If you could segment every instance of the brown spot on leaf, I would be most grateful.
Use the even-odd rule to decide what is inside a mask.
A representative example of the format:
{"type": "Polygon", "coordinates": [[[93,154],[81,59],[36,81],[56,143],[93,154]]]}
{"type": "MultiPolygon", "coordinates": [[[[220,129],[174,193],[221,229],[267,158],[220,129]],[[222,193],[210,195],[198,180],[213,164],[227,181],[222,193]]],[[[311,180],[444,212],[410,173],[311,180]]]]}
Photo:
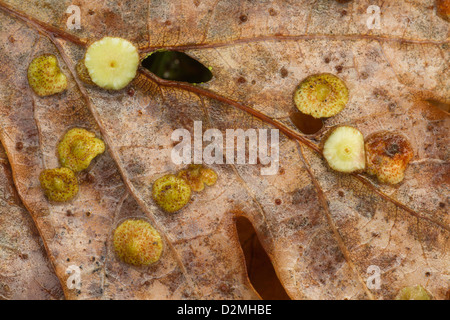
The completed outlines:
{"type": "Polygon", "coordinates": [[[394,103],[390,103],[388,106],[389,111],[392,112],[396,109],[397,105],[394,103]]]}
{"type": "Polygon", "coordinates": [[[385,152],[388,156],[392,158],[397,154],[398,154],[400,150],[400,146],[395,142],[392,142],[386,146],[385,152]]]}
{"type": "Polygon", "coordinates": [[[247,15],[243,15],[245,14],[242,15],[239,17],[240,23],[243,23],[247,21],[248,19],[247,15]]]}
{"type": "Polygon", "coordinates": [[[22,254],[19,254],[19,257],[24,260],[27,260],[29,258],[28,254],[24,253],[20,253],[22,254]]]}
{"type": "Polygon", "coordinates": [[[286,68],[282,67],[280,70],[280,73],[282,78],[286,78],[288,74],[288,70],[287,72],[286,68]]]}
{"type": "Polygon", "coordinates": [[[243,77],[239,77],[237,80],[237,81],[239,84],[243,84],[246,83],[246,79],[243,77]]]}
{"type": "Polygon", "coordinates": [[[375,88],[373,91],[373,96],[376,98],[383,98],[387,96],[388,94],[388,92],[383,88],[378,87],[380,88],[375,88]]]}
{"type": "Polygon", "coordinates": [[[224,293],[230,293],[232,291],[230,286],[227,284],[223,283],[219,286],[219,290],[223,292],[224,293]]]}

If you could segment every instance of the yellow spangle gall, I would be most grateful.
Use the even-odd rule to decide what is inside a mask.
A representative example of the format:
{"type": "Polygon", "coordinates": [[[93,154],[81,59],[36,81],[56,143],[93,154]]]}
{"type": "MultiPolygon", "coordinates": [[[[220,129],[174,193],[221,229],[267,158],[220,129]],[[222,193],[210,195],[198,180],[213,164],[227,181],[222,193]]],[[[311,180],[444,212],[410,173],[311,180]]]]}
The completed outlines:
{"type": "Polygon", "coordinates": [[[205,185],[210,186],[214,184],[217,180],[217,173],[213,170],[202,165],[190,165],[186,170],[182,170],[178,173],[178,177],[184,179],[190,186],[192,191],[199,192],[203,190],[205,185]]]}
{"type": "Polygon", "coordinates": [[[362,133],[356,128],[349,126],[339,126],[330,130],[327,135],[323,138],[322,147],[323,155],[331,169],[346,173],[359,172],[365,170],[365,160],[364,139],[362,133]]]}
{"type": "Polygon", "coordinates": [[[67,89],[67,77],[60,70],[56,56],[49,54],[45,54],[33,59],[28,68],[27,74],[29,85],[38,96],[47,96],[59,93],[67,89]]]}
{"type": "Polygon", "coordinates": [[[397,300],[432,300],[427,292],[422,286],[418,285],[416,286],[406,287],[400,290],[396,297],[394,298],[397,300]]]}
{"type": "Polygon", "coordinates": [[[53,169],[49,169],[42,171],[39,178],[41,186],[45,194],[49,200],[57,202],[63,202],[68,201],[75,197],[79,190],[78,183],[77,179],[73,171],[67,168],[57,168],[53,169]]]}
{"type": "Polygon", "coordinates": [[[89,46],[85,54],[84,63],[88,71],[91,80],[98,86],[106,89],[119,90],[126,86],[135,78],[139,62],[139,56],[137,48],[129,41],[121,38],[113,37],[105,37],[100,40],[96,41],[89,46]]]}
{"type": "Polygon", "coordinates": [[[191,189],[188,183],[183,179],[172,174],[168,174],[156,180],[153,185],[152,190],[152,196],[157,205],[165,211],[169,213],[173,213],[179,210],[183,207],[189,202],[191,195],[191,189]]]}
{"type": "Polygon", "coordinates": [[[103,141],[95,137],[94,133],[81,128],[73,128],[66,133],[58,145],[58,153],[61,166],[68,168],[76,172],[86,169],[94,158],[105,151],[105,145],[103,141]]]}
{"type": "Polygon", "coordinates": [[[373,134],[366,138],[365,146],[367,163],[367,173],[377,176],[378,180],[383,183],[398,184],[404,179],[404,173],[409,163],[413,156],[413,150],[408,140],[401,134],[395,132],[382,131],[373,134]]]}
{"type": "Polygon", "coordinates": [[[330,117],[335,115],[344,109],[348,100],[348,90],[344,82],[339,78],[331,74],[320,74],[310,76],[303,80],[297,88],[294,94],[294,102],[296,106],[302,113],[310,115],[316,118],[323,118],[330,117]]]}
{"type": "Polygon", "coordinates": [[[134,219],[128,219],[121,223],[114,232],[113,241],[114,248],[117,255],[123,262],[136,266],[147,266],[159,260],[162,252],[163,246],[162,240],[160,234],[155,230],[151,224],[144,220],[134,219]]]}

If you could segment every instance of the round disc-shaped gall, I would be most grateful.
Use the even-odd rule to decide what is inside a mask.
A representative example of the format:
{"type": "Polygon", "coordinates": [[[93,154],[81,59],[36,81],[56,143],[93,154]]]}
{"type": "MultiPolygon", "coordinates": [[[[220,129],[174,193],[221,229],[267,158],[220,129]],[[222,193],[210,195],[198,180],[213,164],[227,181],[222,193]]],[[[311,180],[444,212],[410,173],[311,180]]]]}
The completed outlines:
{"type": "Polygon", "coordinates": [[[183,179],[172,174],[168,174],[156,180],[153,185],[152,190],[152,196],[157,205],[165,211],[171,213],[175,212],[179,210],[183,207],[189,202],[191,195],[191,189],[188,183],[183,179]]]}
{"type": "Polygon", "coordinates": [[[58,145],[58,150],[59,160],[62,166],[77,172],[81,171],[87,168],[95,157],[105,151],[105,145],[103,141],[95,137],[94,133],[81,128],[72,128],[63,137],[61,141],[58,145]]]}
{"type": "Polygon", "coordinates": [[[67,77],[60,70],[56,56],[49,54],[44,54],[32,60],[28,68],[27,74],[29,85],[38,96],[47,96],[62,92],[67,89],[67,77]]]}
{"type": "Polygon", "coordinates": [[[331,74],[317,74],[308,77],[301,82],[294,93],[294,102],[296,106],[302,113],[310,115],[316,118],[323,118],[330,117],[335,115],[344,109],[349,98],[348,90],[344,82],[339,78],[331,74]]]}
{"type": "Polygon", "coordinates": [[[139,56],[137,48],[129,41],[121,38],[113,37],[105,37],[100,40],[96,41],[89,46],[85,54],[84,63],[88,71],[90,79],[98,86],[106,89],[119,90],[126,86],[135,78],[137,69],[139,65],[139,56]]]}
{"type": "Polygon", "coordinates": [[[322,143],[322,149],[324,157],[330,167],[334,170],[345,173],[360,172],[365,169],[365,161],[364,138],[361,132],[356,128],[349,126],[339,126],[331,129],[324,137],[322,143]]]}
{"type": "Polygon", "coordinates": [[[400,290],[395,299],[398,300],[431,300],[431,299],[428,293],[422,286],[418,285],[416,286],[406,287],[401,290],[400,290]]]}
{"type": "Polygon", "coordinates": [[[413,150],[408,140],[401,134],[394,132],[383,131],[372,134],[366,138],[365,145],[367,164],[367,172],[372,175],[376,175],[379,181],[383,183],[397,184],[404,179],[404,173],[409,163],[413,156],[413,150]]]}
{"type": "Polygon", "coordinates": [[[39,178],[41,186],[45,194],[49,200],[59,202],[63,202],[68,201],[75,197],[78,192],[79,188],[77,179],[73,171],[67,168],[57,168],[53,169],[49,169],[42,171],[39,178]]]}
{"type": "Polygon", "coordinates": [[[114,232],[113,239],[113,243],[116,255],[124,262],[136,266],[146,266],[159,260],[162,252],[163,246],[162,240],[160,234],[155,230],[151,224],[144,220],[136,219],[128,219],[121,223],[114,232]]]}
{"type": "Polygon", "coordinates": [[[182,170],[178,173],[178,177],[184,179],[189,185],[192,191],[199,192],[203,190],[205,185],[210,186],[214,184],[217,180],[217,173],[213,170],[202,165],[197,165],[193,164],[195,165],[191,165],[186,169],[182,170]]]}

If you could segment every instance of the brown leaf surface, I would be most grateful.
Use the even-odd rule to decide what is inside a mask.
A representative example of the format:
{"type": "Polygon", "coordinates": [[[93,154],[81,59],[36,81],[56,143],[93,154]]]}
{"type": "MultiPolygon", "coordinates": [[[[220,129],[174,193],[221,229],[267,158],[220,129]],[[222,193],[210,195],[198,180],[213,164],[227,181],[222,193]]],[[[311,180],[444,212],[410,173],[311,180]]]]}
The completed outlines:
{"type": "Polygon", "coordinates": [[[224,299],[258,298],[247,277],[244,258],[235,230],[234,217],[243,215],[251,221],[287,293],[294,299],[391,299],[403,287],[421,283],[436,299],[444,299],[450,283],[450,254],[448,114],[426,100],[449,104],[449,24],[435,15],[433,1],[380,1],[383,28],[368,30],[366,25],[368,1],[352,1],[346,5],[324,0],[310,1],[241,2],[231,1],[108,1],[75,1],[81,8],[82,30],[68,33],[65,24],[67,3],[56,1],[42,3],[11,0],[0,4],[0,57],[0,114],[2,121],[1,141],[7,151],[18,193],[36,223],[67,298],[224,299]],[[203,121],[203,129],[278,128],[285,134],[280,136],[280,172],[275,176],[260,176],[261,165],[213,165],[219,176],[217,184],[195,195],[189,205],[176,214],[168,215],[157,208],[150,197],[151,183],[163,174],[180,170],[170,159],[172,131],[179,128],[193,129],[193,120],[203,121]],[[140,45],[142,55],[160,48],[182,50],[213,69],[214,79],[198,86],[162,80],[142,70],[132,85],[134,95],[125,90],[113,92],[85,86],[73,75],[74,66],[83,55],[86,43],[106,35],[122,36],[140,45]],[[396,186],[379,185],[368,176],[339,174],[328,169],[316,146],[326,128],[343,123],[357,126],[365,136],[379,130],[398,130],[410,139],[415,155],[402,183],[396,186]],[[81,177],[80,194],[70,203],[55,205],[48,202],[39,187],[38,176],[41,170],[58,166],[55,150],[58,140],[67,129],[75,126],[85,127],[100,134],[107,144],[107,152],[96,160],[81,177]],[[307,76],[319,72],[336,73],[347,83],[351,99],[343,112],[325,121],[325,128],[315,136],[305,137],[289,122],[289,113],[293,110],[292,94],[298,83],[307,76]],[[165,248],[160,261],[146,269],[130,267],[118,261],[111,249],[111,233],[124,217],[148,217],[163,236],[165,248]],[[33,94],[27,83],[26,70],[31,59],[42,53],[55,53],[69,80],[69,89],[61,95],[40,98],[33,94]],[[367,267],[377,265],[382,270],[380,290],[366,288],[367,267]],[[67,270],[71,265],[81,268],[82,287],[77,291],[66,286],[67,270]]]}
{"type": "Polygon", "coordinates": [[[1,203],[0,210],[0,300],[31,299],[35,300],[54,299],[63,299],[63,291],[46,254],[44,246],[37,230],[29,214],[22,204],[13,183],[11,171],[4,148],[0,145],[0,162],[1,166],[0,175],[1,186],[0,191],[0,199],[1,203]]]}

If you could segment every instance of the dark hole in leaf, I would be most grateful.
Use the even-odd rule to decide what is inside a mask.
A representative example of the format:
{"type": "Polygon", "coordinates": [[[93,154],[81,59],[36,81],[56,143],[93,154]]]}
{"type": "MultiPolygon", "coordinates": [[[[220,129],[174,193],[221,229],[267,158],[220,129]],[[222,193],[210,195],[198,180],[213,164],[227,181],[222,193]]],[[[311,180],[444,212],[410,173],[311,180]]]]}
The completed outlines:
{"type": "Polygon", "coordinates": [[[295,126],[303,133],[306,134],[314,134],[321,130],[323,126],[323,122],[322,119],[318,119],[311,116],[298,111],[293,111],[290,115],[290,119],[295,126]]]}
{"type": "Polygon", "coordinates": [[[262,299],[267,300],[290,300],[290,299],[278,278],[272,264],[270,259],[261,244],[252,225],[248,219],[243,217],[238,217],[236,220],[236,226],[240,243],[244,253],[248,275],[251,283],[262,299]]]}
{"type": "Polygon", "coordinates": [[[211,71],[201,63],[193,58],[182,52],[174,51],[158,51],[153,53],[142,61],[141,65],[162,79],[180,81],[192,83],[200,83],[209,81],[212,77],[211,71]]]}

